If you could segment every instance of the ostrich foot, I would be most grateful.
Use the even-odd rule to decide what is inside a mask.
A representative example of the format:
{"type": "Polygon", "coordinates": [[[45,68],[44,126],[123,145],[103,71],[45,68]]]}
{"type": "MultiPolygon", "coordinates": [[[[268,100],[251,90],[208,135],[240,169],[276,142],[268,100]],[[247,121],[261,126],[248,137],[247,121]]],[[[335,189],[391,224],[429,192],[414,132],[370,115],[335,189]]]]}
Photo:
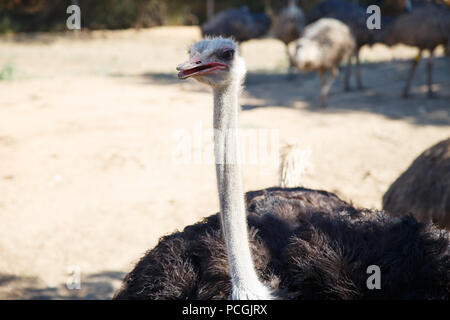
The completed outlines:
{"type": "Polygon", "coordinates": [[[402,94],[402,98],[407,99],[411,96],[410,95],[408,92],[403,92],[402,94]]]}
{"type": "Polygon", "coordinates": [[[286,77],[286,78],[288,81],[295,80],[297,78],[295,73],[288,73],[286,77]]]}
{"type": "Polygon", "coordinates": [[[318,108],[321,109],[326,109],[327,107],[327,102],[325,101],[320,101],[318,104],[318,108]]]}
{"type": "Polygon", "coordinates": [[[434,99],[439,97],[437,95],[436,93],[432,91],[428,91],[427,93],[427,97],[430,99],[434,99]]]}
{"type": "Polygon", "coordinates": [[[327,108],[327,103],[328,105],[327,101],[327,99],[328,101],[327,96],[323,95],[322,94],[319,98],[318,104],[318,108],[320,109],[324,109],[327,108]]]}

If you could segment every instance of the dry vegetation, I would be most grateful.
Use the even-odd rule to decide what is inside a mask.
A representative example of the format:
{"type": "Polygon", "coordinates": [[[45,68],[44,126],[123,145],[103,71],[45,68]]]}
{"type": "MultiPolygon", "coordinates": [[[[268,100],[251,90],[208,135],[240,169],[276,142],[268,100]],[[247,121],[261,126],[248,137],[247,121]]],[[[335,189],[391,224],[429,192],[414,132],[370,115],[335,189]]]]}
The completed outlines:
{"type": "MultiPolygon", "coordinates": [[[[0,39],[0,69],[7,65],[8,75],[0,85],[0,298],[109,298],[139,257],[156,243],[159,237],[216,212],[218,205],[213,163],[181,163],[174,160],[174,151],[178,147],[173,135],[181,129],[194,136],[197,127],[210,128],[212,116],[211,96],[207,89],[193,81],[178,81],[175,77],[175,66],[186,59],[186,46],[201,36],[197,27],[163,27],[145,30],[103,31],[75,36],[47,34],[0,39]],[[65,284],[68,277],[67,268],[75,265],[81,268],[81,290],[67,290],[65,284]]],[[[434,87],[439,99],[426,99],[425,63],[419,66],[412,88],[413,97],[405,101],[400,96],[411,58],[417,53],[415,49],[402,46],[389,49],[381,44],[361,51],[366,90],[343,93],[342,75],[330,91],[328,110],[315,109],[319,81],[315,74],[301,74],[293,82],[286,79],[287,61],[283,44],[275,40],[251,40],[241,46],[249,70],[240,123],[245,129],[278,129],[281,142],[296,137],[304,147],[311,149],[312,170],[302,179],[306,186],[335,192],[359,206],[380,208],[382,195],[395,178],[426,148],[450,135],[450,62],[439,54],[435,62],[434,87]]],[[[252,190],[278,184],[277,168],[245,165],[245,189],[252,190]]],[[[211,150],[206,141],[197,147],[207,156],[211,150]]]]}

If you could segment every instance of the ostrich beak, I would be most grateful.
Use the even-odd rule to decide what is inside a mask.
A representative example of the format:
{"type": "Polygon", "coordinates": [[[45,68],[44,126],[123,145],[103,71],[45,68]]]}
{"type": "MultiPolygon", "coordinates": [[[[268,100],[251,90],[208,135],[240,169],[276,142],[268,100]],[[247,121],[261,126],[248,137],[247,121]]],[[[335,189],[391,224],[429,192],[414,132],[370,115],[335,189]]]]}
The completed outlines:
{"type": "Polygon", "coordinates": [[[200,60],[200,58],[196,57],[180,64],[175,68],[179,71],[178,76],[179,79],[186,79],[192,76],[201,75],[207,74],[219,69],[226,69],[227,65],[223,63],[217,62],[209,62],[200,60]]]}

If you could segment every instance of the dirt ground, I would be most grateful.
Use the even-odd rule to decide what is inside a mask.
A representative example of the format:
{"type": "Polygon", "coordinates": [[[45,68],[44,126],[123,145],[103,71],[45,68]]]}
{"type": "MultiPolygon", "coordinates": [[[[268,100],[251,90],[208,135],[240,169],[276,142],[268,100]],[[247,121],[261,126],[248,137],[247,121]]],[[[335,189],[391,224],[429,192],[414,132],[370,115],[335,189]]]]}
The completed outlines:
{"type": "MultiPolygon", "coordinates": [[[[69,298],[106,299],[111,297],[125,274],[144,253],[155,245],[158,238],[216,212],[218,208],[215,177],[210,140],[207,133],[212,126],[212,97],[209,89],[192,81],[176,80],[175,66],[187,58],[187,46],[201,37],[197,27],[163,27],[153,29],[98,32],[74,35],[46,34],[0,38],[0,66],[9,65],[13,72],[12,80],[0,81],[0,298],[64,299],[69,298]],[[81,278],[81,289],[68,288],[78,274],[81,278]]],[[[391,183],[423,149],[450,135],[450,61],[442,56],[442,49],[435,60],[434,86],[439,98],[426,99],[426,65],[422,61],[414,80],[412,98],[405,100],[400,97],[411,59],[417,52],[414,48],[399,46],[390,49],[382,45],[362,49],[364,90],[344,93],[342,77],[338,78],[331,91],[328,110],[316,109],[319,80],[315,74],[298,74],[293,81],[286,78],[287,63],[283,44],[275,40],[263,39],[246,42],[241,47],[248,68],[248,75],[242,100],[241,125],[249,133],[257,133],[257,139],[245,145],[244,155],[257,152],[257,157],[246,162],[244,177],[246,191],[278,185],[277,160],[264,159],[263,144],[269,141],[274,148],[293,138],[304,148],[311,151],[310,167],[302,182],[304,186],[332,191],[359,206],[380,209],[381,197],[391,183]],[[262,149],[251,148],[256,144],[262,149]]]]}

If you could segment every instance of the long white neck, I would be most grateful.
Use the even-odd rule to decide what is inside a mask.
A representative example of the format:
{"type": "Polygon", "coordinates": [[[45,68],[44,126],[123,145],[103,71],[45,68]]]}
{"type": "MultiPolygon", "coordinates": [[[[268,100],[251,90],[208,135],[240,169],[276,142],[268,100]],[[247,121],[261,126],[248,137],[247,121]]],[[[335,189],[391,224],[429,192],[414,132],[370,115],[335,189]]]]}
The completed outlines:
{"type": "Polygon", "coordinates": [[[238,130],[238,116],[239,104],[238,99],[240,88],[240,83],[232,83],[227,86],[214,89],[214,118],[216,172],[219,195],[221,224],[226,247],[232,284],[232,296],[233,300],[250,299],[273,299],[270,291],[259,280],[253,264],[249,247],[247,225],[246,208],[244,200],[244,191],[242,181],[242,176],[238,130]]]}

